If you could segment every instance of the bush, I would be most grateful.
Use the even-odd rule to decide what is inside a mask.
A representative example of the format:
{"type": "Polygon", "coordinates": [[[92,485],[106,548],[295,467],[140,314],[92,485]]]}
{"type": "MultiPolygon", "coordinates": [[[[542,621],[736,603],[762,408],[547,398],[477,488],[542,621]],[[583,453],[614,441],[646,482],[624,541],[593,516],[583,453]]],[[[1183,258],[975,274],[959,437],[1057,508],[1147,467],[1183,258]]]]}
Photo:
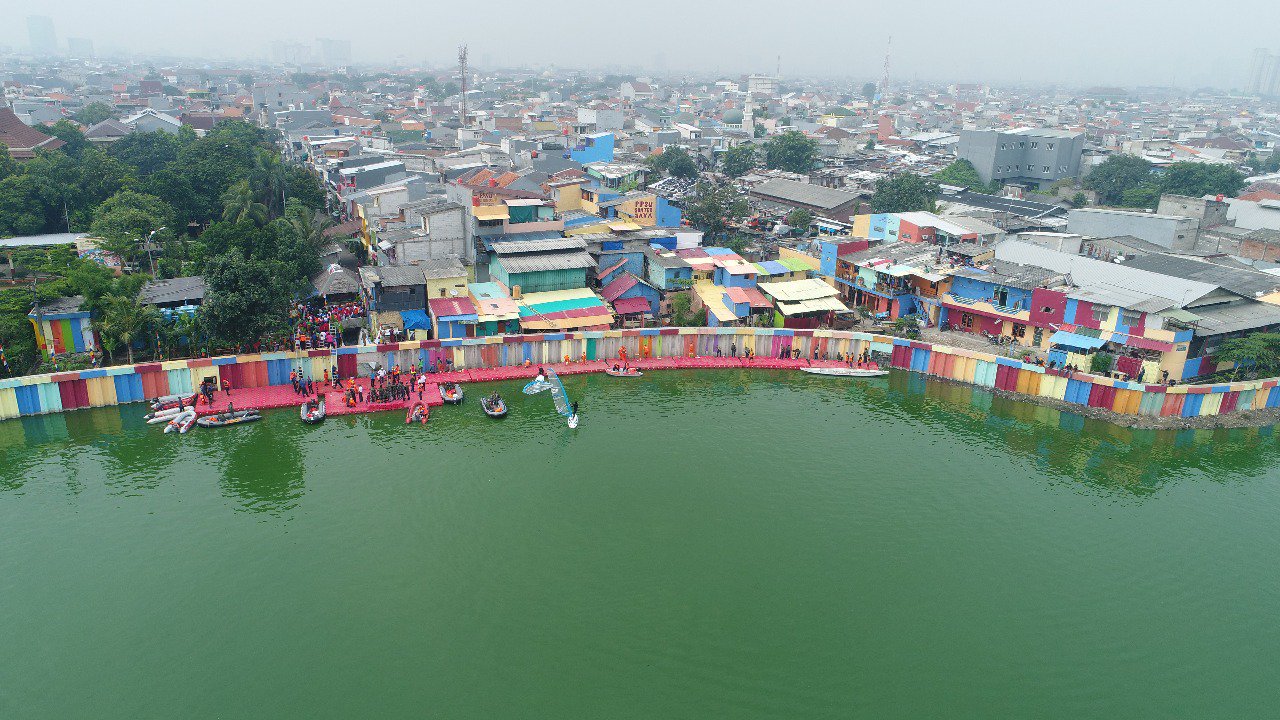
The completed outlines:
{"type": "Polygon", "coordinates": [[[1112,356],[1100,353],[1095,353],[1090,360],[1090,372],[1099,375],[1106,375],[1111,371],[1114,364],[1114,359],[1112,356]]]}

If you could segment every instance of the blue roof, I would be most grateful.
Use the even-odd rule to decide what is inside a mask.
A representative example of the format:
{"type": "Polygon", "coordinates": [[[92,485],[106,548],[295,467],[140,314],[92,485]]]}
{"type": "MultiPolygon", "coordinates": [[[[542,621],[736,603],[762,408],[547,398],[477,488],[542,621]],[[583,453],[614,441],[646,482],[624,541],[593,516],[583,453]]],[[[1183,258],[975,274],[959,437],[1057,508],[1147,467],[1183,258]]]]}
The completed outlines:
{"type": "Polygon", "coordinates": [[[733,255],[738,253],[728,248],[713,246],[708,246],[701,248],[710,256],[733,255]]]}
{"type": "Polygon", "coordinates": [[[791,270],[776,260],[758,262],[757,265],[765,271],[769,274],[787,274],[791,272],[791,270]]]}
{"type": "Polygon", "coordinates": [[[1064,345],[1070,347],[1084,349],[1096,349],[1101,347],[1107,342],[1100,338],[1096,338],[1064,331],[1057,331],[1050,337],[1050,345],[1064,345]]]}

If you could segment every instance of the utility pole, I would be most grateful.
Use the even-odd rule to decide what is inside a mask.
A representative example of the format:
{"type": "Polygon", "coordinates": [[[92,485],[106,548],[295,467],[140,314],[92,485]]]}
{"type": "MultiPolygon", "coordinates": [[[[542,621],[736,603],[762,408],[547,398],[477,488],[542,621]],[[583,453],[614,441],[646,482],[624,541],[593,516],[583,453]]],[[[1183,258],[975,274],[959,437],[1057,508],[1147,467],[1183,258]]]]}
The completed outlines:
{"type": "Polygon", "coordinates": [[[458,61],[460,77],[461,100],[460,107],[460,121],[463,128],[467,127],[467,101],[468,79],[468,46],[464,44],[459,47],[458,54],[458,61]]]}

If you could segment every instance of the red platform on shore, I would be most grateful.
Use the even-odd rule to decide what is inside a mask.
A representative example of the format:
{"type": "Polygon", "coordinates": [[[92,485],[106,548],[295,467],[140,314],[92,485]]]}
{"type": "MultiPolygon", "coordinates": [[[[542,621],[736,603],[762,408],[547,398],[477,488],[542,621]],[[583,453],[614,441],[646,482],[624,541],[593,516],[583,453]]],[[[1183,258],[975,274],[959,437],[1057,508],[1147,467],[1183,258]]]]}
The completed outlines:
{"type": "MultiPolygon", "coordinates": [[[[843,363],[835,361],[811,361],[804,359],[721,357],[663,357],[644,359],[631,359],[626,364],[638,370],[749,369],[794,370],[806,367],[843,367],[843,363]]],[[[197,404],[198,414],[205,415],[226,411],[229,403],[239,410],[252,409],[298,408],[307,398],[294,392],[292,385],[233,389],[230,396],[219,390],[212,406],[205,405],[202,399],[197,404]]],[[[451,382],[466,383],[491,382],[535,378],[539,365],[530,365],[453,371],[428,375],[429,380],[421,399],[430,407],[444,405],[438,384],[451,382]]],[[[317,393],[326,395],[326,414],[333,416],[388,411],[404,411],[418,401],[418,393],[412,392],[410,400],[387,403],[364,402],[348,408],[343,400],[344,390],[336,387],[316,387],[317,393]]],[[[621,365],[622,360],[610,359],[545,365],[561,375],[570,375],[602,372],[616,364],[621,365]]],[[[369,386],[367,377],[358,381],[367,391],[369,386]]]]}

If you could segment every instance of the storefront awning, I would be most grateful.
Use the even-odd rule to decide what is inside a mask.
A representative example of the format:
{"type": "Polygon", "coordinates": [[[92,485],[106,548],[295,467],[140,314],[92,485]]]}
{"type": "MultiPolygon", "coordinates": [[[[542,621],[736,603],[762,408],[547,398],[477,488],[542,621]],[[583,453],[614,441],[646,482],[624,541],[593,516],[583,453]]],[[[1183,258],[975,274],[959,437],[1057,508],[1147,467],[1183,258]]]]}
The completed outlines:
{"type": "Polygon", "coordinates": [[[1102,347],[1106,342],[1100,338],[1096,338],[1064,331],[1057,331],[1050,337],[1050,345],[1064,345],[1070,347],[1082,349],[1096,349],[1102,347]]]}

